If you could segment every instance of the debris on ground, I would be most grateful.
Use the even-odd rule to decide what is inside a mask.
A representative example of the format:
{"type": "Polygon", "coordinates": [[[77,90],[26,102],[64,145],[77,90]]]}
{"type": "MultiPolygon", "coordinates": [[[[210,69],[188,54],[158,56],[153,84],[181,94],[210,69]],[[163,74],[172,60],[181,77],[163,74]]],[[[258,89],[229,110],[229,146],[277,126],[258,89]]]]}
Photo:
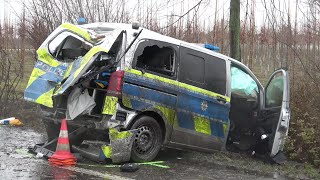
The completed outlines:
{"type": "Polygon", "coordinates": [[[124,165],[120,166],[120,170],[123,172],[134,172],[138,170],[139,168],[139,166],[137,164],[133,163],[125,163],[127,164],[122,164],[124,165]]]}
{"type": "Polygon", "coordinates": [[[16,149],[15,152],[22,156],[29,157],[33,157],[33,155],[32,154],[28,152],[28,149],[24,149],[22,148],[20,149],[16,149]]]}
{"type": "Polygon", "coordinates": [[[11,117],[9,118],[8,118],[0,120],[0,125],[5,125],[18,126],[22,126],[23,124],[20,120],[15,118],[16,117],[11,117]]]}

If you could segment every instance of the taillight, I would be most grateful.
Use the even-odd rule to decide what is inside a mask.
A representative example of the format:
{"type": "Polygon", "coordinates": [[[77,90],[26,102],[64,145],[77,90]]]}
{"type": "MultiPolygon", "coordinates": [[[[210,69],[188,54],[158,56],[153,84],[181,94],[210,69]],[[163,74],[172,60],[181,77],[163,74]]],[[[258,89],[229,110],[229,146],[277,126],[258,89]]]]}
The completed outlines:
{"type": "Polygon", "coordinates": [[[111,96],[120,97],[122,93],[122,88],[124,73],[124,71],[120,70],[112,73],[109,81],[109,85],[107,89],[107,95],[111,96]]]}

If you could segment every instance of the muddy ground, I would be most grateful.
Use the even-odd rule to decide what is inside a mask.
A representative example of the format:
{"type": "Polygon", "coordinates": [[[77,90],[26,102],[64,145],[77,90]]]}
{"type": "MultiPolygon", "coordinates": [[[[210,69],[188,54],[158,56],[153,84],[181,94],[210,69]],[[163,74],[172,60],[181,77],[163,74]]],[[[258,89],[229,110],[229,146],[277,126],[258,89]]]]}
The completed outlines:
{"type": "MultiPolygon", "coordinates": [[[[157,159],[165,162],[162,164],[171,168],[164,168],[148,165],[140,165],[139,170],[133,173],[122,173],[118,167],[104,167],[104,165],[94,163],[87,160],[80,161],[76,167],[60,168],[55,167],[48,164],[47,160],[42,158],[38,158],[34,155],[28,153],[27,148],[41,142],[45,142],[46,138],[45,134],[41,129],[41,124],[35,127],[34,125],[21,127],[0,126],[0,179],[247,179],[309,179],[311,177],[304,173],[293,173],[299,170],[299,166],[293,166],[292,173],[282,166],[265,164],[262,160],[258,160],[248,156],[231,153],[218,153],[210,154],[194,152],[189,152],[173,150],[162,150],[157,159]]],[[[319,176],[310,176],[315,179],[319,176]]]]}

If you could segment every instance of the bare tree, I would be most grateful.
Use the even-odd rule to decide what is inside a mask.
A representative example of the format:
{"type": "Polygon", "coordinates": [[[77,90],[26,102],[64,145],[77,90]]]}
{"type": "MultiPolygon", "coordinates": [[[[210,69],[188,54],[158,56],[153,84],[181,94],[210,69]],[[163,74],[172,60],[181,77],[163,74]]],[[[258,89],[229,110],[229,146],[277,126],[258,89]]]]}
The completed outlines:
{"type": "Polygon", "coordinates": [[[231,57],[240,61],[241,61],[240,50],[240,0],[231,0],[230,3],[230,20],[229,24],[230,38],[230,55],[231,57]]]}

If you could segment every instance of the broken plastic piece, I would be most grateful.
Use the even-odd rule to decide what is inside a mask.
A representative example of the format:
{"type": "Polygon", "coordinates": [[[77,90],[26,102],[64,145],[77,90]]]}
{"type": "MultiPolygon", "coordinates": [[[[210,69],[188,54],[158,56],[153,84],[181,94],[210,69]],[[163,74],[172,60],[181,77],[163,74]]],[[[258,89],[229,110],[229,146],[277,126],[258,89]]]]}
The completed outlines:
{"type": "Polygon", "coordinates": [[[261,134],[261,140],[263,140],[267,138],[269,136],[267,134],[263,134],[262,136],[261,134]]]}
{"type": "Polygon", "coordinates": [[[120,170],[123,172],[134,172],[138,170],[139,168],[138,164],[132,163],[125,163],[127,164],[122,164],[124,165],[120,166],[120,170]]]}
{"type": "Polygon", "coordinates": [[[14,118],[16,117],[11,117],[9,118],[8,118],[0,120],[0,125],[5,125],[20,126],[24,124],[20,121],[21,120],[14,118]]]}
{"type": "Polygon", "coordinates": [[[110,128],[109,131],[110,144],[110,148],[108,148],[104,147],[103,151],[106,157],[109,156],[111,151],[111,158],[113,163],[117,163],[126,162],[130,160],[131,156],[131,150],[133,142],[133,137],[135,133],[136,130],[126,131],[124,131],[120,132],[113,128],[110,128]]]}
{"type": "Polygon", "coordinates": [[[111,146],[107,146],[105,145],[101,147],[101,148],[103,152],[106,157],[107,158],[111,158],[112,154],[112,147],[111,146]]]}
{"type": "Polygon", "coordinates": [[[11,125],[16,126],[20,126],[24,124],[18,119],[13,119],[15,120],[12,120],[8,123],[11,125]]]}
{"type": "Polygon", "coordinates": [[[118,132],[120,131],[118,131],[114,128],[110,128],[109,133],[110,139],[113,140],[124,139],[129,137],[133,135],[132,132],[126,131],[118,132]]]}
{"type": "Polygon", "coordinates": [[[44,154],[40,153],[37,153],[36,156],[36,158],[40,158],[39,159],[44,157],[44,154]]]}
{"type": "Polygon", "coordinates": [[[107,87],[108,86],[108,82],[100,80],[94,80],[94,81],[97,86],[97,87],[102,88],[102,89],[107,87]]]}

